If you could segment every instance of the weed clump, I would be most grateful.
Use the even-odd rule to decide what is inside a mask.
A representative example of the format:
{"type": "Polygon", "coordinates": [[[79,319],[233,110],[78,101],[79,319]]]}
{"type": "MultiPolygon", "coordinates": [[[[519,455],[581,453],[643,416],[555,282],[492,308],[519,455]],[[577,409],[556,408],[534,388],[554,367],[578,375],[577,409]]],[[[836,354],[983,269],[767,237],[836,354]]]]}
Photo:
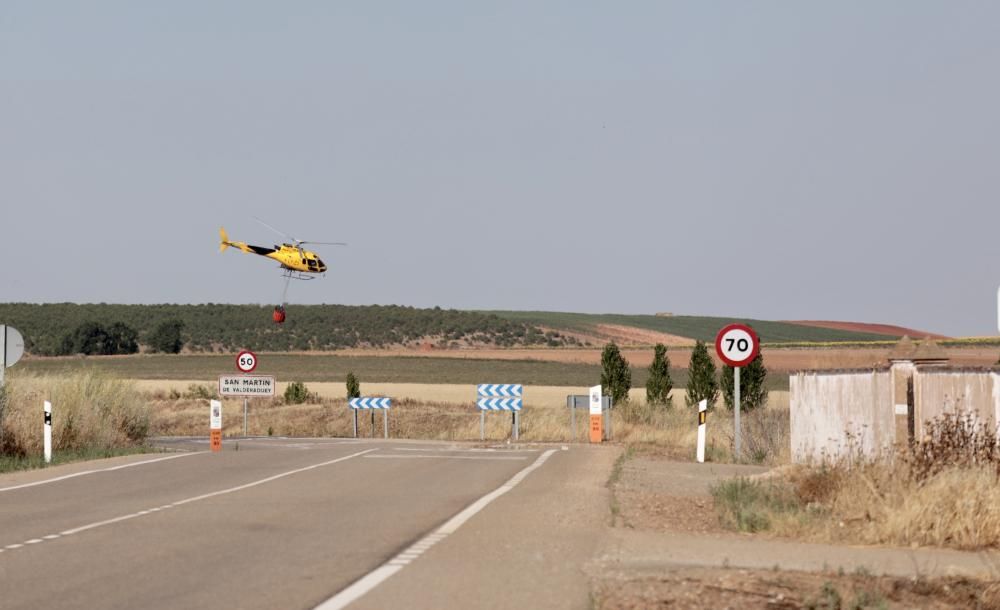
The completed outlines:
{"type": "Polygon", "coordinates": [[[723,482],[712,489],[712,493],[721,522],[726,527],[743,532],[756,532],[770,530],[776,520],[795,515],[801,510],[801,503],[790,486],[781,481],[755,481],[744,478],[738,478],[723,482]]]}
{"type": "Polygon", "coordinates": [[[911,442],[903,453],[902,461],[906,468],[908,476],[916,482],[925,482],[946,469],[984,467],[992,469],[1000,480],[1000,448],[995,430],[978,420],[974,413],[965,412],[961,413],[945,413],[926,423],[927,433],[923,440],[911,442]]]}

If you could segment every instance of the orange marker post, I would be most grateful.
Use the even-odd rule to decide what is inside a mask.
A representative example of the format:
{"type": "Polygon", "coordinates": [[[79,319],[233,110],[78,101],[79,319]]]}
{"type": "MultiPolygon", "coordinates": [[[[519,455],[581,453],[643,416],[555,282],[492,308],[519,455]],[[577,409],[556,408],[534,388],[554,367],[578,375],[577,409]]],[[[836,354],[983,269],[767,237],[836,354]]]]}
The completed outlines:
{"type": "Polygon", "coordinates": [[[590,388],[590,443],[601,443],[603,434],[602,399],[602,387],[599,385],[590,388]]]}
{"type": "Polygon", "coordinates": [[[212,452],[217,452],[222,450],[222,402],[215,400],[210,400],[210,444],[212,452]]]}

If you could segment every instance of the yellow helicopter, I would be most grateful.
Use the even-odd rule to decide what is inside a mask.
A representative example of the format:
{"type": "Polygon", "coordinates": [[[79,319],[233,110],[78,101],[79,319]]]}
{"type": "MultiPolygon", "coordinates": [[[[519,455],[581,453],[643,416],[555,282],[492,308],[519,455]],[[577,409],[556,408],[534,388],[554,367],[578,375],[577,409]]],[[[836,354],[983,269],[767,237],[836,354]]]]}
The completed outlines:
{"type": "Polygon", "coordinates": [[[238,241],[230,241],[224,228],[220,228],[220,253],[230,246],[249,254],[255,254],[269,258],[278,262],[286,278],[308,280],[326,272],[327,267],[320,257],[313,252],[301,247],[306,244],[331,245],[348,245],[342,242],[315,242],[299,240],[281,232],[259,219],[253,218],[258,222],[289,239],[293,243],[283,243],[272,248],[252,245],[238,241]]]}

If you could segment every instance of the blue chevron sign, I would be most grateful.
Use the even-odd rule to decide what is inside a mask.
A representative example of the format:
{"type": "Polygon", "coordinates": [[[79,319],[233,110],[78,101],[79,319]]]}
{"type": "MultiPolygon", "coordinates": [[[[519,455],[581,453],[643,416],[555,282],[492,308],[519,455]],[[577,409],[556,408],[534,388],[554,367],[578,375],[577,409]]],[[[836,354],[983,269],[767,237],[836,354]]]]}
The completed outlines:
{"type": "Polygon", "coordinates": [[[486,397],[521,397],[523,388],[522,384],[481,384],[477,386],[479,396],[486,397]]]}
{"type": "Polygon", "coordinates": [[[522,398],[491,398],[487,397],[478,399],[477,404],[480,410],[505,411],[520,411],[522,408],[522,398]]]}
{"type": "Polygon", "coordinates": [[[387,397],[362,397],[350,399],[349,404],[350,408],[355,409],[390,409],[391,405],[391,399],[387,397]]]}

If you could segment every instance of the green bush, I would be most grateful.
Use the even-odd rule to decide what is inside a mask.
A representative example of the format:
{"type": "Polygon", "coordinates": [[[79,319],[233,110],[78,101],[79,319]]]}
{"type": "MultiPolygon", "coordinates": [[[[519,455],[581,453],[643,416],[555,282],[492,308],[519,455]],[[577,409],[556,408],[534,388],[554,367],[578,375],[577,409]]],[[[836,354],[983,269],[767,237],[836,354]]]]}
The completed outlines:
{"type": "Polygon", "coordinates": [[[160,323],[152,332],[147,339],[148,344],[154,352],[173,353],[179,353],[183,346],[183,342],[181,333],[185,325],[184,322],[178,319],[173,319],[160,323]]]}
{"type": "Polygon", "coordinates": [[[89,321],[80,324],[70,333],[63,336],[59,351],[63,355],[79,354],[92,355],[107,355],[130,354],[138,352],[138,333],[132,328],[121,322],[115,322],[109,328],[97,322],[89,321]]]}
{"type": "Polygon", "coordinates": [[[300,404],[305,402],[310,399],[311,396],[305,384],[299,381],[293,381],[286,388],[284,395],[285,402],[289,404],[300,404]]]}

